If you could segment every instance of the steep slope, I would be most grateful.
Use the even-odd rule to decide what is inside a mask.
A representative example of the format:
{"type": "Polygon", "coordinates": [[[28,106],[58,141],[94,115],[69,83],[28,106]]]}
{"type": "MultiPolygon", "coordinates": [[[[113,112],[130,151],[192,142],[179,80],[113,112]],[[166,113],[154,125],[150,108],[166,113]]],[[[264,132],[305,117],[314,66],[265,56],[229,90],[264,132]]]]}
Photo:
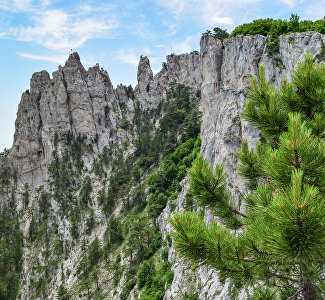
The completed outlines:
{"type": "MultiPolygon", "coordinates": [[[[240,148],[242,138],[246,138],[252,148],[260,136],[239,117],[252,76],[256,76],[258,63],[264,62],[267,76],[279,86],[282,76],[289,77],[298,61],[303,60],[306,51],[314,53],[319,61],[324,53],[323,36],[313,32],[305,32],[280,37],[280,49],[277,55],[270,57],[267,50],[267,36],[240,36],[222,41],[203,35],[199,53],[169,55],[160,72],[153,76],[148,57],[140,58],[137,77],[138,85],[134,88],[120,85],[114,89],[107,73],[97,65],[85,71],[76,52],[71,54],[66,63],[50,76],[45,70],[32,75],[29,91],[24,92],[17,112],[16,129],[12,149],[0,156],[1,189],[0,198],[1,207],[15,206],[20,218],[10,215],[23,230],[22,259],[18,299],[66,299],[68,293],[74,299],[162,299],[180,299],[192,296],[201,299],[227,299],[227,289],[219,282],[216,272],[200,266],[187,266],[185,262],[178,259],[170,241],[170,226],[166,219],[175,211],[192,206],[186,196],[185,169],[196,154],[198,147],[197,132],[189,129],[196,128],[198,121],[197,102],[200,98],[201,122],[201,152],[214,163],[223,163],[229,175],[228,181],[234,193],[245,192],[244,182],[237,176],[235,152],[240,148]],[[145,243],[138,243],[143,234],[149,236],[145,243]]],[[[211,220],[211,214],[206,210],[207,220],[211,220]]]]}
{"type": "MultiPolygon", "coordinates": [[[[206,36],[202,37],[200,45],[200,67],[202,76],[201,95],[201,108],[202,112],[201,135],[202,144],[201,149],[204,157],[209,159],[214,164],[219,163],[223,164],[229,176],[227,180],[233,192],[245,192],[245,182],[237,175],[236,166],[238,161],[235,154],[240,148],[242,138],[247,139],[250,147],[254,147],[259,138],[259,133],[251,129],[246,122],[240,119],[240,115],[249,86],[251,76],[257,76],[259,62],[264,62],[267,78],[280,85],[283,76],[289,78],[298,62],[304,60],[305,53],[312,52],[316,57],[316,61],[320,61],[324,48],[324,36],[314,32],[306,32],[304,33],[297,33],[279,37],[280,41],[279,57],[282,62],[279,67],[277,61],[269,57],[267,50],[267,37],[261,36],[240,36],[222,41],[206,36]]],[[[198,299],[229,299],[227,295],[227,286],[220,283],[216,272],[199,266],[187,266],[184,261],[180,261],[172,248],[169,248],[169,261],[176,262],[172,268],[174,272],[174,279],[170,289],[166,293],[165,299],[175,299],[181,295],[191,293],[198,296],[198,299]]],[[[176,209],[174,203],[172,207],[167,206],[160,218],[160,228],[165,238],[172,229],[166,220],[173,211],[177,211],[186,208],[186,191],[188,187],[185,184],[184,189],[177,200],[176,209]]],[[[211,213],[206,212],[207,221],[212,219],[211,213]]],[[[245,295],[240,295],[244,299],[245,295]]]]}

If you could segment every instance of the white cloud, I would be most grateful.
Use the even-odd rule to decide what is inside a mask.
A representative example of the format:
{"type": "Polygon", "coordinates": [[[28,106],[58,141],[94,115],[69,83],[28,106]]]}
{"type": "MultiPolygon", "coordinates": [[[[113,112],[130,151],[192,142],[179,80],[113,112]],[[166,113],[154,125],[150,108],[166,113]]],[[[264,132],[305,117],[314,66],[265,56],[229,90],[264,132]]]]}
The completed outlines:
{"type": "Polygon", "coordinates": [[[96,13],[100,12],[101,13],[105,12],[105,13],[111,10],[112,10],[113,6],[109,4],[101,5],[103,4],[96,4],[96,6],[92,6],[86,3],[82,3],[82,4],[78,6],[77,10],[79,15],[86,15],[92,13],[96,13]]]}
{"type": "Polygon", "coordinates": [[[145,55],[150,55],[151,53],[150,49],[146,47],[147,48],[143,48],[142,51],[142,53],[145,55]]]}
{"type": "Polygon", "coordinates": [[[308,3],[306,8],[305,10],[306,16],[303,17],[315,19],[313,20],[322,19],[325,15],[325,5],[324,1],[316,1],[312,3],[306,2],[308,3]]]}
{"type": "Polygon", "coordinates": [[[84,44],[87,40],[100,37],[117,26],[114,20],[110,20],[102,18],[93,18],[89,17],[81,18],[70,15],[61,10],[49,9],[33,17],[34,22],[33,26],[25,27],[11,28],[11,32],[16,39],[20,41],[30,42],[34,42],[54,51],[64,51],[71,48],[77,48],[84,44]]]}
{"type": "Polygon", "coordinates": [[[123,63],[132,65],[137,66],[138,66],[139,58],[135,55],[136,54],[132,51],[125,52],[124,50],[120,49],[118,52],[118,59],[123,63]]]}
{"type": "Polygon", "coordinates": [[[153,34],[150,29],[150,23],[148,22],[143,18],[141,18],[143,19],[133,24],[127,28],[128,30],[132,31],[141,37],[146,38],[153,37],[153,34]]]}
{"type": "Polygon", "coordinates": [[[183,18],[191,17],[199,22],[203,23],[207,26],[213,26],[219,24],[230,25],[234,23],[233,19],[234,15],[234,8],[239,9],[246,6],[250,3],[257,3],[263,0],[176,0],[172,1],[160,0],[156,0],[159,5],[163,7],[167,8],[177,21],[183,18]]]}
{"type": "Polygon", "coordinates": [[[51,4],[51,0],[13,0],[15,1],[9,0],[0,0],[0,9],[12,12],[36,12],[41,10],[45,8],[51,4]]]}
{"type": "Polygon", "coordinates": [[[173,46],[172,51],[177,54],[180,53],[187,53],[191,52],[191,47],[190,42],[192,39],[192,37],[188,37],[185,41],[175,44],[173,44],[173,46]]]}
{"type": "Polygon", "coordinates": [[[279,1],[285,4],[291,8],[294,8],[295,7],[297,3],[296,4],[296,0],[281,0],[279,1]]]}
{"type": "MultiPolygon", "coordinates": [[[[52,51],[62,52],[72,48],[77,48],[83,45],[86,41],[91,39],[112,36],[112,29],[119,27],[114,16],[108,12],[112,7],[108,5],[98,5],[93,7],[85,4],[81,5],[74,10],[68,13],[62,9],[50,9],[51,0],[18,0],[10,1],[0,0],[0,9],[10,12],[16,12],[25,13],[27,18],[31,20],[29,27],[19,25],[7,26],[6,34],[5,38],[38,44],[52,51]]],[[[0,37],[4,38],[4,33],[0,33],[0,37]]]]}
{"type": "Polygon", "coordinates": [[[67,57],[66,55],[56,56],[51,56],[37,55],[26,53],[16,53],[20,56],[28,59],[35,60],[39,60],[51,62],[61,64],[63,65],[67,57]]]}
{"type": "Polygon", "coordinates": [[[194,35],[188,37],[183,41],[179,43],[174,43],[172,49],[172,53],[180,54],[183,53],[189,53],[193,50],[193,46],[190,44],[195,41],[200,37],[194,35]]]}
{"type": "Polygon", "coordinates": [[[15,6],[19,9],[23,10],[28,9],[31,3],[31,0],[15,0],[13,1],[15,6]]]}

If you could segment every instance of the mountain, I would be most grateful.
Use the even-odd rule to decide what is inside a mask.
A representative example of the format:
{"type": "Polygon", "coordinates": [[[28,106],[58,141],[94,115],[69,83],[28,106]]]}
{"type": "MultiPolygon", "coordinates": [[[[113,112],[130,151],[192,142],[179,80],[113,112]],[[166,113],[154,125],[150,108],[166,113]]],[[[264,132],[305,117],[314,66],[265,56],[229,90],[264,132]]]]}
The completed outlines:
{"type": "MultiPolygon", "coordinates": [[[[260,135],[240,118],[251,76],[257,76],[259,62],[264,62],[267,78],[279,85],[283,76],[290,77],[297,63],[303,60],[306,53],[311,52],[316,55],[316,61],[322,60],[324,55],[324,36],[312,31],[279,36],[279,50],[275,53],[269,52],[269,38],[261,35],[235,37],[221,41],[208,35],[202,35],[199,52],[168,56],[160,72],[153,76],[148,57],[141,57],[138,68],[137,86],[112,86],[108,73],[97,65],[85,70],[77,53],[71,53],[65,64],[50,76],[46,71],[34,73],[30,82],[30,89],[24,92],[18,108],[13,147],[0,155],[0,299],[229,299],[227,283],[221,283],[216,272],[203,266],[191,265],[177,257],[171,239],[172,228],[166,219],[180,209],[197,210],[187,192],[186,171],[199,151],[214,164],[222,163],[229,175],[227,181],[235,196],[245,192],[245,185],[236,172],[237,158],[235,154],[240,147],[242,139],[247,139],[250,147],[254,147],[260,135]]],[[[208,222],[213,219],[211,211],[202,211],[208,222]]]]}

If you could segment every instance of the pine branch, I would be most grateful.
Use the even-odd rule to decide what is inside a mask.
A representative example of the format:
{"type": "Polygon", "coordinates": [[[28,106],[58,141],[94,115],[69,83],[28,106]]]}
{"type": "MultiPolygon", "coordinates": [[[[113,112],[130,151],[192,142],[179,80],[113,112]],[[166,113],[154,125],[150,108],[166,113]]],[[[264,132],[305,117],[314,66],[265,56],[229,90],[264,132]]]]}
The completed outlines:
{"type": "Polygon", "coordinates": [[[240,270],[236,269],[232,269],[224,268],[224,272],[225,271],[232,273],[243,273],[248,271],[251,270],[257,266],[259,265],[257,264],[255,264],[250,267],[243,269],[240,270]]]}
{"type": "MultiPolygon", "coordinates": [[[[234,213],[243,217],[247,218],[247,215],[241,212],[228,204],[224,201],[223,201],[219,198],[218,198],[217,194],[214,193],[215,189],[211,189],[209,185],[207,184],[205,184],[204,187],[211,195],[214,195],[214,199],[216,199],[219,203],[223,205],[229,210],[234,213]]],[[[214,187],[215,187],[219,184],[217,182],[214,187]]]]}
{"type": "Polygon", "coordinates": [[[288,300],[292,300],[296,299],[299,294],[303,289],[304,288],[297,288],[296,292],[291,296],[288,298],[286,299],[288,300]]]}
{"type": "Polygon", "coordinates": [[[200,154],[189,171],[189,175],[190,191],[197,200],[199,200],[199,204],[204,207],[208,205],[212,207],[218,205],[222,208],[226,208],[230,213],[246,218],[248,216],[234,207],[230,203],[231,197],[229,193],[226,188],[226,183],[225,181],[226,175],[223,170],[223,167],[219,165],[216,166],[215,171],[213,171],[208,161],[203,158],[200,154]]]}
{"type": "Polygon", "coordinates": [[[294,282],[299,282],[298,280],[285,275],[273,273],[265,273],[266,276],[270,277],[274,277],[282,279],[290,280],[294,282]]]}

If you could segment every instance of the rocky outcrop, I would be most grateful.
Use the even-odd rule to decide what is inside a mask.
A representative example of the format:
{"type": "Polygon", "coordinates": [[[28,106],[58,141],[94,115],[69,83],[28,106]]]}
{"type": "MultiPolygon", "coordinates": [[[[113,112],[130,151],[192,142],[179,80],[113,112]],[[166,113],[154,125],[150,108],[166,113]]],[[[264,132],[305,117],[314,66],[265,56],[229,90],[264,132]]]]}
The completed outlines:
{"type": "Polygon", "coordinates": [[[201,71],[203,79],[201,90],[202,104],[202,124],[201,128],[202,150],[204,156],[210,159],[212,163],[222,163],[229,174],[228,182],[237,190],[244,192],[244,186],[242,180],[237,176],[236,169],[237,160],[235,154],[240,147],[242,138],[247,139],[250,147],[254,147],[259,138],[259,133],[253,130],[245,121],[240,118],[240,112],[243,107],[247,92],[250,85],[250,77],[258,75],[258,66],[260,62],[264,63],[267,78],[279,86],[284,76],[290,79],[292,73],[298,62],[304,60],[306,52],[311,52],[318,56],[322,51],[322,37],[319,33],[311,32],[295,33],[280,37],[279,52],[276,58],[269,56],[267,49],[268,38],[263,36],[239,36],[225,40],[222,42],[205,35],[201,38],[201,71]]]}
{"type": "Polygon", "coordinates": [[[156,107],[161,99],[161,98],[166,96],[166,92],[172,83],[176,83],[183,84],[195,89],[200,89],[202,78],[200,70],[200,64],[199,53],[194,52],[190,54],[173,55],[175,54],[167,56],[167,63],[164,62],[161,70],[153,78],[148,57],[142,57],[139,63],[137,79],[138,79],[138,84],[135,88],[135,94],[143,109],[148,109],[156,107]]]}
{"type": "MultiPolygon", "coordinates": [[[[228,182],[234,194],[238,191],[245,194],[245,184],[237,175],[236,169],[237,161],[235,153],[240,148],[242,138],[247,139],[250,147],[254,147],[259,138],[259,133],[249,126],[240,116],[250,83],[251,76],[258,76],[258,62],[264,62],[267,77],[279,85],[283,76],[290,78],[294,68],[304,57],[307,52],[315,53],[317,62],[321,60],[324,51],[323,36],[313,32],[291,34],[280,37],[279,52],[271,57],[267,50],[267,36],[240,36],[221,41],[203,34],[200,45],[200,51],[189,54],[169,55],[161,70],[154,77],[148,57],[142,57],[139,62],[137,78],[138,83],[135,89],[121,85],[114,88],[106,71],[100,68],[98,64],[85,71],[77,53],[72,53],[64,65],[52,74],[52,79],[46,71],[36,73],[31,77],[30,90],[23,93],[17,114],[16,127],[13,145],[8,154],[0,156],[0,174],[8,165],[16,170],[19,178],[17,189],[21,194],[26,185],[33,189],[47,184],[48,174],[48,166],[52,158],[55,136],[62,136],[68,132],[85,137],[85,143],[89,144],[94,141],[95,148],[84,157],[85,170],[91,170],[93,162],[105,146],[110,149],[122,144],[124,140],[131,141],[136,137],[133,131],[122,125],[128,122],[135,130],[134,118],[137,109],[148,110],[155,108],[165,96],[171,84],[177,83],[186,85],[201,93],[201,109],[202,113],[201,134],[203,156],[215,164],[222,163],[229,175],[228,182]]],[[[174,278],[170,288],[166,292],[164,300],[179,299],[186,292],[197,291],[200,299],[228,299],[227,288],[221,285],[216,272],[199,265],[193,269],[184,261],[178,259],[174,249],[171,245],[168,260],[173,264],[174,278]]],[[[169,203],[159,218],[159,227],[165,239],[172,230],[166,219],[174,212],[183,209],[187,187],[183,181],[183,189],[175,203],[169,203]]],[[[60,216],[57,203],[51,199],[52,208],[58,221],[58,229],[65,242],[72,243],[67,218],[60,216]]],[[[78,245],[74,246],[62,265],[62,270],[74,273],[82,254],[78,245]]],[[[99,224],[90,241],[96,235],[102,237],[106,227],[102,222],[100,209],[94,205],[94,212],[99,224]]],[[[98,180],[89,172],[93,179],[93,198],[104,183],[98,180]]],[[[29,266],[26,259],[23,279],[28,280],[29,266]]],[[[59,283],[53,279],[51,283],[53,290],[51,297],[55,297],[55,291],[59,283]]],[[[66,283],[72,287],[77,278],[70,275],[66,283]]],[[[29,298],[29,287],[24,285],[23,292],[25,299],[29,298]]],[[[38,197],[35,191],[34,203],[30,202],[29,207],[37,206],[38,197]]],[[[25,248],[26,256],[33,256],[33,250],[25,248]]],[[[207,212],[207,221],[211,221],[213,216],[207,212]]],[[[111,297],[118,297],[111,292],[111,297]]],[[[61,276],[58,272],[57,279],[61,276]]]]}
{"type": "MultiPolygon", "coordinates": [[[[202,154],[214,164],[223,164],[229,176],[227,180],[231,189],[235,193],[239,191],[245,194],[245,182],[237,175],[236,168],[238,161],[236,155],[241,146],[241,139],[247,139],[249,146],[254,148],[256,143],[259,139],[259,132],[255,130],[239,117],[250,85],[250,77],[258,75],[258,62],[264,62],[267,78],[274,81],[279,86],[283,77],[291,78],[292,73],[298,62],[304,60],[306,52],[312,52],[319,61],[322,53],[324,36],[314,32],[292,34],[280,37],[280,45],[278,57],[272,59],[267,52],[267,37],[261,36],[241,36],[221,41],[205,35],[202,36],[200,46],[200,67],[202,78],[201,92],[202,122],[201,126],[202,154]],[[276,60],[281,61],[280,65],[276,60]]],[[[227,286],[222,286],[217,278],[217,274],[212,271],[200,266],[193,273],[193,268],[176,256],[172,246],[169,251],[169,260],[173,262],[174,280],[170,290],[166,292],[164,300],[177,299],[177,296],[182,295],[187,291],[193,290],[198,292],[199,299],[230,299],[227,290],[227,286]],[[184,281],[184,278],[193,278],[192,282],[184,281]]],[[[168,205],[160,217],[160,228],[165,234],[172,231],[171,227],[166,220],[174,212],[170,209],[176,205],[175,212],[184,208],[186,185],[173,206],[168,205]]],[[[206,217],[208,222],[212,220],[212,216],[208,213],[206,217]]],[[[239,299],[245,299],[244,293],[239,299]]]]}
{"type": "Polygon", "coordinates": [[[39,185],[45,176],[45,170],[42,166],[47,164],[51,158],[51,154],[53,150],[53,140],[55,133],[60,134],[70,131],[75,135],[86,136],[89,141],[97,136],[100,150],[111,142],[120,143],[125,137],[125,132],[119,128],[125,116],[130,123],[133,119],[137,101],[143,109],[149,109],[157,106],[162,97],[166,97],[166,91],[172,82],[185,84],[194,88],[199,88],[201,83],[201,74],[199,70],[199,56],[195,54],[173,55],[169,56],[162,70],[154,78],[147,56],[140,59],[138,70],[138,83],[134,92],[123,85],[119,85],[114,89],[106,71],[100,68],[98,64],[86,71],[81,63],[79,56],[77,52],[70,54],[64,66],[53,73],[52,80],[46,71],[36,73],[31,77],[30,90],[23,93],[17,114],[15,135],[11,155],[15,165],[21,175],[26,174],[23,181],[31,185],[39,185]]]}

